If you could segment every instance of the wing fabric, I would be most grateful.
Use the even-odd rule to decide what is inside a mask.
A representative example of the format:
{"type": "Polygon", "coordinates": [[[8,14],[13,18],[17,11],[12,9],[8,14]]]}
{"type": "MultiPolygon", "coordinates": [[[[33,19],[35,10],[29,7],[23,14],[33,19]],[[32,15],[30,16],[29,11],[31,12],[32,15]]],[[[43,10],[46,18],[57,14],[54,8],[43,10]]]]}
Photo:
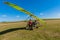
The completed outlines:
{"type": "Polygon", "coordinates": [[[6,4],[16,9],[17,10],[18,10],[32,17],[37,20],[42,24],[45,24],[45,22],[41,19],[29,12],[19,6],[16,5],[9,2],[3,2],[6,4]]]}

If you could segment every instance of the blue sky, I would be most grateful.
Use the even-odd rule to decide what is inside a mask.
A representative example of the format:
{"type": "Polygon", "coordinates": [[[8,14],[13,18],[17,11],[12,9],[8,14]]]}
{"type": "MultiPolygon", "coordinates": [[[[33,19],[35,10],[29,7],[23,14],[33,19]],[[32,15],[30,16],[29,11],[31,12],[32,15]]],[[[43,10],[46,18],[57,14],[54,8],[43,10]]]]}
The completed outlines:
{"type": "Polygon", "coordinates": [[[26,20],[28,16],[28,15],[17,10],[3,3],[3,2],[7,2],[5,1],[13,3],[21,7],[30,12],[32,12],[32,13],[40,18],[60,18],[60,0],[0,0],[0,22],[5,21],[15,21],[26,20]]]}

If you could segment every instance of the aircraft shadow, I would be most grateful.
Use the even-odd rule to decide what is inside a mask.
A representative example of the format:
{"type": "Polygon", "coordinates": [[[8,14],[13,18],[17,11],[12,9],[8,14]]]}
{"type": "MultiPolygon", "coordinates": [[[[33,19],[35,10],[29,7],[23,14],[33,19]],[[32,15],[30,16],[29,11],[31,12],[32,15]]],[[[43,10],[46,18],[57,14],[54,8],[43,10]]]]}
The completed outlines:
{"type": "Polygon", "coordinates": [[[0,35],[1,35],[11,32],[18,30],[26,30],[26,27],[21,27],[23,28],[14,28],[5,30],[1,32],[0,31],[0,35]]]}

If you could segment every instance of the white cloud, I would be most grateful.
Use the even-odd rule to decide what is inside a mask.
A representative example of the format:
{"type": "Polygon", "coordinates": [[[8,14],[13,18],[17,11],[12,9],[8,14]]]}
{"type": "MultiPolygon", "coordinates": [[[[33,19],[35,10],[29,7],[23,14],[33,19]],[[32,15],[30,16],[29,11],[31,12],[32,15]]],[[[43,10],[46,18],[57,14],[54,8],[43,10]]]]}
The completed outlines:
{"type": "Polygon", "coordinates": [[[16,16],[18,18],[21,16],[16,16]]]}
{"type": "Polygon", "coordinates": [[[58,16],[60,16],[60,13],[58,13],[58,16]]]}
{"type": "Polygon", "coordinates": [[[29,15],[26,16],[29,17],[29,15]]]}
{"type": "Polygon", "coordinates": [[[43,13],[40,13],[40,16],[43,16],[43,13]]]}
{"type": "Polygon", "coordinates": [[[56,13],[55,16],[56,17],[60,18],[60,13],[56,13]]]}
{"type": "Polygon", "coordinates": [[[7,15],[2,15],[2,17],[7,17],[7,15]]]}

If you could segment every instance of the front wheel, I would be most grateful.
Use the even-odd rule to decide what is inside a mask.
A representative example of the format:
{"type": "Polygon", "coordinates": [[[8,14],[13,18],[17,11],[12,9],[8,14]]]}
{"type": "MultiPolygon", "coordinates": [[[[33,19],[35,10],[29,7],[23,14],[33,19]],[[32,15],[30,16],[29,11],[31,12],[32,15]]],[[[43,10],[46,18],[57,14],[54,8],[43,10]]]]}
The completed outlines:
{"type": "Polygon", "coordinates": [[[27,25],[26,28],[28,30],[33,30],[33,27],[31,25],[27,25]]]}

